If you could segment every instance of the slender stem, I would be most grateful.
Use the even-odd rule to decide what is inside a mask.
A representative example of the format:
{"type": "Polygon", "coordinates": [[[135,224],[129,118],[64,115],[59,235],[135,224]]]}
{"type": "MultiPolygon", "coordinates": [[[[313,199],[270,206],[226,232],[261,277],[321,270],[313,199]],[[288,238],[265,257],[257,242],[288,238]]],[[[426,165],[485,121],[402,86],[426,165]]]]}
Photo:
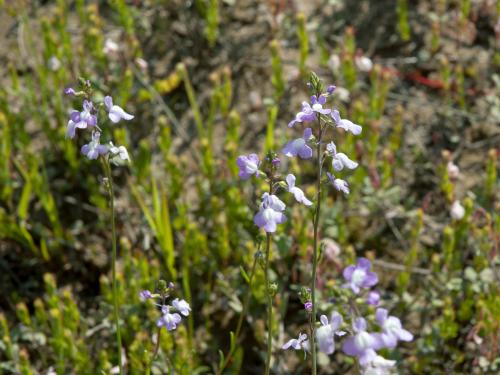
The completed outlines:
{"type": "MultiPolygon", "coordinates": [[[[249,278],[249,284],[248,288],[243,305],[243,308],[238,320],[236,331],[235,330],[234,340],[237,341],[239,337],[243,322],[244,318],[247,313],[251,295],[251,287],[257,263],[257,257],[254,257],[254,260],[249,278]]],[[[217,372],[217,375],[221,375],[223,371],[227,366],[232,358],[232,356],[237,346],[235,345],[230,348],[230,349],[224,362],[217,372]]]]}
{"type": "Polygon", "coordinates": [[[155,346],[155,350],[154,348],[153,354],[148,364],[147,369],[147,373],[145,374],[149,375],[153,362],[157,355],[160,347],[161,333],[161,327],[158,327],[157,332],[157,340],[155,346]]]}
{"type": "Polygon", "coordinates": [[[107,184],[110,202],[112,230],[112,295],[114,310],[114,317],[116,333],[116,337],[118,354],[119,374],[123,374],[122,360],[121,355],[122,344],[119,319],[119,309],[117,295],[116,265],[117,253],[117,244],[115,220],[114,201],[114,192],[113,181],[109,161],[106,159],[104,163],[106,175],[108,180],[107,184]]]}
{"type": "Polygon", "coordinates": [[[318,249],[318,236],[319,238],[318,228],[321,205],[321,183],[323,159],[322,156],[322,134],[323,130],[321,124],[321,120],[318,114],[318,120],[319,132],[316,150],[317,150],[317,159],[318,165],[317,172],[317,191],[316,208],[313,221],[314,229],[313,252],[313,256],[312,277],[311,284],[312,314],[311,318],[312,322],[311,327],[311,338],[310,336],[312,359],[312,375],[316,375],[317,371],[317,357],[315,339],[315,329],[317,305],[316,302],[316,277],[317,271],[318,249]]]}
{"type": "Polygon", "coordinates": [[[265,375],[269,375],[270,371],[270,365],[272,353],[272,297],[270,293],[269,284],[269,265],[271,245],[271,233],[266,233],[266,241],[265,264],[265,282],[267,298],[267,305],[268,325],[267,348],[267,355],[266,360],[265,375]]]}
{"type": "MultiPolygon", "coordinates": [[[[267,351],[265,371],[265,375],[269,375],[270,371],[270,365],[272,353],[272,322],[273,320],[272,315],[273,311],[272,310],[273,298],[270,293],[269,276],[269,268],[271,248],[271,244],[272,234],[266,231],[266,239],[265,262],[265,282],[267,301],[268,332],[267,341],[267,351]]],[[[269,180],[269,193],[271,196],[274,192],[274,173],[272,170],[269,180]]]]}

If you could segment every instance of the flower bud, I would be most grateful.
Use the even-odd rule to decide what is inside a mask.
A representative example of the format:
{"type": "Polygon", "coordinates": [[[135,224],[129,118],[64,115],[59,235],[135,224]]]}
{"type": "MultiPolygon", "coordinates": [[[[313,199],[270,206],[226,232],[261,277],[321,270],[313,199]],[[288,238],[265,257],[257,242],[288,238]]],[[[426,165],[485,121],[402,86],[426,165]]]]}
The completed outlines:
{"type": "Polygon", "coordinates": [[[276,294],[278,289],[278,285],[275,283],[270,283],[268,287],[268,292],[269,296],[274,297],[276,294]]]}

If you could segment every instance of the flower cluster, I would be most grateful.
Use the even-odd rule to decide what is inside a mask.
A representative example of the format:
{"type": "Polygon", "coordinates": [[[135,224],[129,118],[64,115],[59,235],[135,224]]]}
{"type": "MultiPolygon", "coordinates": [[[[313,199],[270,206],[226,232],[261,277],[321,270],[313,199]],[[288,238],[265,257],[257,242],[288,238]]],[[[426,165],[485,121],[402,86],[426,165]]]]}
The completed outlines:
{"type": "Polygon", "coordinates": [[[281,161],[273,153],[269,153],[263,163],[259,158],[257,154],[242,155],[237,158],[237,164],[239,168],[239,176],[242,180],[246,180],[253,176],[258,178],[264,176],[268,180],[270,187],[270,191],[263,193],[258,211],[254,217],[254,222],[259,228],[263,228],[266,232],[271,233],[275,232],[277,228],[277,224],[281,224],[286,221],[286,217],[284,213],[286,205],[275,193],[280,189],[284,190],[292,194],[297,202],[309,206],[313,204],[305,195],[301,189],[295,185],[296,177],[292,174],[288,174],[284,180],[276,173],[281,161]]]}
{"type": "Polygon", "coordinates": [[[102,108],[107,114],[107,116],[112,123],[117,123],[122,120],[132,120],[134,116],[126,112],[120,107],[113,104],[113,100],[111,96],[106,96],[102,102],[95,102],[91,100],[91,85],[89,81],[82,81],[82,90],[77,92],[72,88],[68,88],[64,90],[65,94],[71,96],[84,97],[81,111],[75,110],[71,111],[69,120],[67,126],[66,137],[72,139],[77,135],[77,129],[85,130],[84,129],[90,130],[91,134],[91,138],[89,142],[81,147],[81,153],[91,160],[95,160],[102,156],[108,156],[109,160],[115,164],[120,164],[129,160],[128,152],[124,146],[115,147],[111,141],[106,145],[101,143],[101,136],[102,130],[98,123],[99,111],[102,108]]]}
{"type": "MultiPolygon", "coordinates": [[[[318,121],[316,137],[311,127],[305,127],[302,136],[286,143],[280,152],[287,157],[298,157],[302,159],[311,159],[313,155],[313,148],[326,146],[326,151],[321,157],[323,162],[325,158],[331,157],[333,169],[338,172],[344,169],[354,169],[359,165],[345,154],[337,151],[335,143],[331,140],[327,145],[322,138],[328,127],[343,129],[357,135],[363,131],[361,127],[346,119],[342,119],[338,110],[327,108],[327,100],[335,92],[335,86],[331,85],[324,93],[312,95],[309,102],[302,102],[302,109],[288,125],[291,129],[298,124],[303,124],[318,121]]],[[[270,189],[262,197],[258,212],[254,217],[254,224],[271,234],[276,231],[277,225],[287,221],[284,213],[286,206],[275,194],[280,187],[294,195],[296,201],[310,207],[314,203],[306,197],[302,189],[296,186],[296,178],[293,174],[289,174],[283,179],[275,173],[280,161],[275,155],[269,154],[263,162],[256,153],[238,156],[236,163],[239,168],[239,177],[243,180],[250,179],[253,175],[257,178],[265,177],[269,183],[270,189]]],[[[348,183],[327,171],[326,175],[328,180],[335,189],[346,194],[350,193],[348,183]]]]}
{"type": "Polygon", "coordinates": [[[182,316],[186,317],[189,316],[191,309],[190,305],[185,300],[177,298],[173,299],[170,305],[166,303],[171,291],[175,288],[171,282],[167,287],[164,282],[160,281],[158,288],[158,293],[153,293],[147,289],[140,292],[139,296],[142,301],[153,299],[158,299],[161,303],[154,303],[161,310],[161,315],[156,324],[158,328],[164,327],[169,331],[175,330],[177,326],[182,320],[182,316]]]}
{"type": "MultiPolygon", "coordinates": [[[[335,337],[345,337],[342,346],[342,351],[347,355],[355,357],[358,361],[362,369],[362,375],[388,375],[397,362],[382,357],[376,352],[382,349],[394,349],[400,341],[408,342],[413,340],[413,335],[408,331],[404,329],[399,318],[390,315],[387,309],[377,308],[375,312],[375,320],[377,324],[377,330],[372,332],[368,330],[367,319],[359,315],[359,309],[355,305],[355,297],[361,293],[363,289],[370,288],[378,283],[378,278],[376,274],[370,271],[371,264],[368,259],[360,258],[355,265],[350,265],[344,269],[343,274],[346,281],[345,289],[351,292],[352,297],[346,309],[350,325],[344,324],[344,317],[337,310],[331,313],[330,320],[325,314],[320,317],[321,326],[317,328],[315,332],[319,350],[328,355],[335,352],[335,337]]],[[[298,339],[289,340],[282,349],[292,348],[296,350],[309,350],[307,335],[301,334],[298,339]]],[[[380,298],[379,292],[369,291],[365,300],[368,305],[378,305],[380,298]]]]}

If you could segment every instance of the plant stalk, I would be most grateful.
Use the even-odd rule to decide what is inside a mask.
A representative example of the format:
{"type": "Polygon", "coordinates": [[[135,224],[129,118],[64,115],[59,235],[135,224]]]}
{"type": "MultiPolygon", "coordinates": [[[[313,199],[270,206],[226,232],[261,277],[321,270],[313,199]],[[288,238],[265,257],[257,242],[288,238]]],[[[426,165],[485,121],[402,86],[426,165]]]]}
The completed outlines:
{"type": "Polygon", "coordinates": [[[265,264],[265,280],[267,299],[267,309],[268,325],[267,348],[267,355],[266,360],[265,375],[269,375],[270,371],[270,365],[272,353],[272,296],[270,295],[269,284],[269,265],[271,245],[271,234],[266,232],[266,241],[265,264]]]}
{"type": "Polygon", "coordinates": [[[316,313],[317,309],[316,300],[316,277],[317,271],[318,249],[318,236],[319,238],[318,228],[321,205],[321,188],[322,166],[323,163],[322,158],[322,134],[323,130],[321,124],[321,120],[319,116],[318,117],[319,132],[317,146],[316,148],[318,164],[317,173],[317,191],[316,208],[313,221],[314,230],[313,251],[313,264],[312,269],[311,292],[312,305],[311,330],[311,335],[310,340],[311,344],[312,364],[312,375],[317,375],[317,357],[315,339],[315,335],[316,313]]]}
{"type": "Polygon", "coordinates": [[[107,185],[109,195],[111,212],[112,236],[112,295],[114,311],[114,318],[116,333],[116,337],[118,354],[119,374],[123,374],[122,360],[121,356],[122,344],[119,319],[119,310],[117,294],[116,264],[117,254],[117,246],[116,229],[115,220],[114,197],[114,189],[111,168],[107,159],[104,162],[106,175],[108,180],[107,185]]]}

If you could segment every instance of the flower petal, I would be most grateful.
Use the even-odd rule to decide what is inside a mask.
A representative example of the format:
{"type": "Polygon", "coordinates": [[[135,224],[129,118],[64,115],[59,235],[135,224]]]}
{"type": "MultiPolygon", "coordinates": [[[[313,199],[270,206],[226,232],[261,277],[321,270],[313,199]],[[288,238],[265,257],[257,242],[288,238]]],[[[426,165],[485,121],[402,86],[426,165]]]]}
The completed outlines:
{"type": "Polygon", "coordinates": [[[304,145],[298,152],[299,157],[303,159],[307,159],[311,158],[313,153],[312,148],[307,145],[304,145]]]}

